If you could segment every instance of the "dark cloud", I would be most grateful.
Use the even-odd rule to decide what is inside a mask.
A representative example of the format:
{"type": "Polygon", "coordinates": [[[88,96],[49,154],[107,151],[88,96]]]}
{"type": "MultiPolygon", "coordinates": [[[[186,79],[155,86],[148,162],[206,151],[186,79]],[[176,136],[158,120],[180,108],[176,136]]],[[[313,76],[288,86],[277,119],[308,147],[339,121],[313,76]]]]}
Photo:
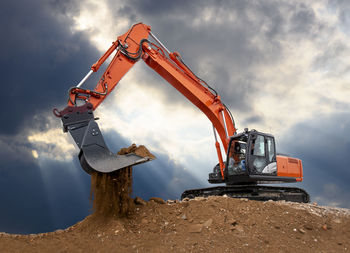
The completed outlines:
{"type": "Polygon", "coordinates": [[[339,113],[331,115],[320,115],[297,124],[288,131],[288,135],[283,140],[279,140],[282,153],[288,153],[303,160],[304,174],[304,182],[302,185],[310,192],[312,199],[317,201],[321,204],[325,204],[338,203],[338,206],[350,208],[350,201],[348,195],[350,188],[349,184],[350,174],[348,158],[350,153],[350,138],[348,133],[350,130],[350,113],[339,113]]]}
{"type": "Polygon", "coordinates": [[[139,196],[145,199],[155,196],[158,196],[164,199],[180,199],[182,192],[189,189],[205,187],[206,182],[202,182],[192,175],[181,166],[175,164],[166,155],[155,153],[157,160],[149,162],[143,166],[135,166],[133,172],[134,187],[133,194],[135,196],[139,196]]]}
{"type": "Polygon", "coordinates": [[[328,8],[332,10],[337,13],[339,21],[340,21],[342,25],[343,31],[349,35],[350,33],[349,27],[350,23],[350,2],[346,0],[339,0],[331,1],[329,0],[328,3],[328,8]]]}
{"type": "Polygon", "coordinates": [[[89,212],[90,208],[88,190],[89,192],[89,178],[76,164],[61,162],[40,160],[45,164],[38,164],[39,160],[34,159],[31,153],[30,144],[23,142],[20,137],[10,139],[2,136],[1,141],[2,149],[0,153],[0,160],[2,161],[0,167],[0,198],[2,202],[0,210],[0,231],[12,233],[33,233],[46,232],[67,227],[83,219],[89,212]]]}
{"type": "Polygon", "coordinates": [[[2,121],[0,128],[0,141],[1,145],[0,156],[1,161],[0,170],[0,197],[3,201],[0,210],[0,230],[8,232],[25,233],[45,232],[71,225],[85,217],[89,211],[89,201],[86,193],[89,180],[79,167],[71,164],[47,161],[45,165],[38,163],[31,154],[32,146],[27,139],[27,133],[34,128],[38,131],[47,129],[48,120],[42,114],[47,115],[55,106],[63,106],[66,101],[68,88],[78,81],[96,59],[97,53],[96,49],[89,44],[87,37],[80,33],[72,33],[70,29],[72,21],[67,13],[67,9],[71,14],[75,7],[71,1],[44,1],[36,0],[26,4],[20,1],[1,1],[0,6],[0,22],[2,26],[3,38],[0,42],[0,63],[2,96],[0,114],[2,121]],[[81,181],[83,189],[77,191],[77,184],[81,181]],[[75,170],[82,175],[71,178],[75,170]]]}
{"type": "Polygon", "coordinates": [[[263,117],[257,115],[249,117],[244,120],[244,124],[242,125],[249,127],[249,125],[254,125],[259,123],[263,123],[264,121],[263,117]]]}
{"type": "Polygon", "coordinates": [[[350,66],[344,60],[344,55],[346,55],[350,52],[350,48],[343,41],[336,40],[327,44],[326,48],[316,56],[313,62],[312,66],[314,70],[319,70],[325,72],[327,72],[327,76],[332,77],[336,77],[345,75],[350,71],[350,66]]]}
{"type": "MultiPolygon", "coordinates": [[[[264,91],[269,83],[262,79],[259,73],[261,67],[267,67],[276,68],[276,75],[279,66],[291,52],[286,49],[283,43],[290,42],[298,43],[303,40],[313,40],[324,35],[324,23],[318,19],[310,6],[302,3],[296,4],[285,1],[260,1],[256,2],[244,1],[209,1],[193,1],[184,3],[176,1],[127,1],[121,6],[110,4],[116,24],[121,17],[127,19],[130,23],[143,22],[152,26],[153,33],[172,51],[179,51],[187,65],[191,67],[196,74],[206,81],[218,91],[226,105],[233,111],[248,112],[254,117],[258,117],[258,108],[254,108],[254,97],[264,91]]],[[[174,103],[186,103],[184,98],[176,92],[163,80],[156,74],[147,74],[153,72],[145,68],[140,68],[140,79],[168,94],[168,100],[174,103]]],[[[296,85],[299,83],[294,81],[292,85],[296,85]]],[[[289,92],[289,88],[284,92],[289,92]]]]}
{"type": "Polygon", "coordinates": [[[95,48],[90,45],[83,33],[72,33],[70,26],[72,20],[63,12],[65,8],[72,7],[67,0],[61,3],[57,1],[46,1],[36,0],[27,5],[20,1],[2,1],[0,5],[1,12],[0,19],[3,35],[7,35],[0,41],[0,49],[1,89],[3,93],[1,104],[0,116],[5,123],[1,124],[0,133],[13,134],[18,132],[20,128],[28,126],[34,114],[49,110],[56,106],[62,106],[66,100],[68,88],[72,86],[88,71],[90,66],[96,59],[98,54],[95,48]]]}
{"type": "Polygon", "coordinates": [[[308,36],[313,30],[315,23],[317,22],[316,19],[314,11],[308,6],[303,3],[294,6],[290,20],[291,26],[288,32],[294,34],[299,34],[304,36],[308,36]]]}

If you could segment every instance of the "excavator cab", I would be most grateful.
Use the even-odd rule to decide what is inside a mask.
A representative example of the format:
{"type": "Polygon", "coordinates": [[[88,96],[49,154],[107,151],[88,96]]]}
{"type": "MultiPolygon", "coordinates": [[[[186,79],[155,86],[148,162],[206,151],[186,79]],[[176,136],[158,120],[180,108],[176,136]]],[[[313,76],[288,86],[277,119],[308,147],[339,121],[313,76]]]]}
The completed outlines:
{"type": "Polygon", "coordinates": [[[254,174],[259,175],[261,174],[266,175],[276,175],[277,173],[276,157],[275,146],[275,141],[273,136],[269,134],[261,133],[255,131],[250,133],[249,144],[249,150],[247,156],[248,162],[248,166],[250,170],[250,174],[254,174]]]}
{"type": "Polygon", "coordinates": [[[275,142],[274,136],[254,130],[245,129],[243,133],[236,134],[230,138],[229,146],[225,165],[224,176],[223,180],[217,165],[214,169],[214,172],[209,174],[209,183],[225,183],[229,185],[234,184],[252,184],[274,181],[290,181],[296,179],[277,177],[277,166],[275,142]]]}
{"type": "Polygon", "coordinates": [[[242,133],[231,137],[229,147],[226,164],[225,179],[226,184],[249,183],[255,183],[263,181],[269,181],[277,176],[277,169],[276,156],[275,141],[273,136],[269,134],[259,132],[255,130],[248,131],[247,129],[242,133]]]}

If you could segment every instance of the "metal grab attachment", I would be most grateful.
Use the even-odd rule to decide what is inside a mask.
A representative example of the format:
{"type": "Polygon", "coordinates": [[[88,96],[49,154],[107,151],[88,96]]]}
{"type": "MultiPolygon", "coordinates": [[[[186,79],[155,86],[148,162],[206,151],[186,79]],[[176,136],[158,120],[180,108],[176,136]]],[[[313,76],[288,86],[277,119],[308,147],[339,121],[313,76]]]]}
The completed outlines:
{"type": "Polygon", "coordinates": [[[114,154],[108,149],[98,125],[95,120],[92,110],[87,108],[93,108],[88,104],[78,107],[70,107],[70,113],[65,114],[62,118],[64,132],[69,132],[80,149],[78,157],[82,167],[86,172],[90,174],[95,171],[103,173],[108,173],[130,166],[143,163],[153,159],[149,157],[142,157],[132,153],[124,155],[118,155],[114,154]]]}

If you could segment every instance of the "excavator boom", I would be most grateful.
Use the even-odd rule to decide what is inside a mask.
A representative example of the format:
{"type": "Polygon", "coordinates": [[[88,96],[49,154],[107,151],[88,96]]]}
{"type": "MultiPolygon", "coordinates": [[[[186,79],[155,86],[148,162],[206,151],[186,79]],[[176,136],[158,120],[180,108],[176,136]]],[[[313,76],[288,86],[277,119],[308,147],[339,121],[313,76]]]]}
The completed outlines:
{"type": "MultiPolygon", "coordinates": [[[[141,157],[121,157],[117,158],[110,152],[105,143],[93,116],[93,112],[113,90],[122,78],[134,65],[137,61],[141,59],[149,66],[187,98],[205,114],[213,124],[214,134],[218,133],[225,151],[228,149],[229,137],[235,134],[236,130],[233,118],[226,106],[221,101],[220,96],[208,85],[194,74],[184,63],[179,53],[175,52],[170,52],[151,32],[151,28],[145,24],[139,23],[131,27],[128,32],[118,37],[102,57],[92,66],[90,71],[76,87],[72,87],[69,91],[68,105],[63,111],[54,110],[55,115],[62,118],[64,130],[70,132],[81,151],[80,150],[79,158],[84,169],[88,172],[92,170],[107,173],[128,166],[144,162],[149,160],[142,160],[141,157]],[[91,74],[97,71],[106,60],[115,50],[116,52],[112,60],[104,72],[94,90],[88,90],[81,87],[91,74]],[[78,101],[83,101],[84,105],[78,107],[78,101]],[[149,36],[153,37],[154,43],[148,40],[149,36]],[[103,169],[103,167],[108,167],[108,169],[103,169]]],[[[216,139],[215,144],[218,156],[222,177],[224,177],[224,162],[221,155],[220,145],[216,139]]]]}

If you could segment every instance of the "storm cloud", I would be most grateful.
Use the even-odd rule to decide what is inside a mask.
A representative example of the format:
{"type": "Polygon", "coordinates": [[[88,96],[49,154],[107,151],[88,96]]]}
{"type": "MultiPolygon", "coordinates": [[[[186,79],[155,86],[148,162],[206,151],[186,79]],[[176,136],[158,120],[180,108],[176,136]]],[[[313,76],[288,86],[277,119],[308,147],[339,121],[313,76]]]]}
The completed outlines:
{"type": "MultiPolygon", "coordinates": [[[[74,82],[79,80],[81,73],[87,72],[90,64],[94,62],[98,55],[96,49],[92,46],[83,33],[73,33],[69,27],[71,19],[64,11],[66,5],[59,5],[57,1],[46,1],[36,0],[27,5],[21,1],[1,2],[1,14],[0,19],[4,36],[0,43],[0,65],[2,76],[1,86],[3,93],[0,114],[3,123],[0,127],[1,133],[14,134],[31,124],[33,116],[54,106],[60,106],[65,101],[69,87],[74,86],[74,82]]],[[[70,4],[70,10],[75,9],[70,4]]]]}
{"type": "Polygon", "coordinates": [[[283,151],[287,151],[303,160],[304,172],[304,181],[302,185],[310,194],[313,200],[321,204],[325,204],[350,208],[349,198],[350,186],[348,183],[350,176],[350,166],[349,162],[350,146],[350,138],[349,134],[350,128],[350,113],[339,113],[330,115],[321,115],[316,119],[308,120],[297,124],[291,128],[289,133],[284,140],[285,142],[281,143],[280,147],[283,151]]]}

